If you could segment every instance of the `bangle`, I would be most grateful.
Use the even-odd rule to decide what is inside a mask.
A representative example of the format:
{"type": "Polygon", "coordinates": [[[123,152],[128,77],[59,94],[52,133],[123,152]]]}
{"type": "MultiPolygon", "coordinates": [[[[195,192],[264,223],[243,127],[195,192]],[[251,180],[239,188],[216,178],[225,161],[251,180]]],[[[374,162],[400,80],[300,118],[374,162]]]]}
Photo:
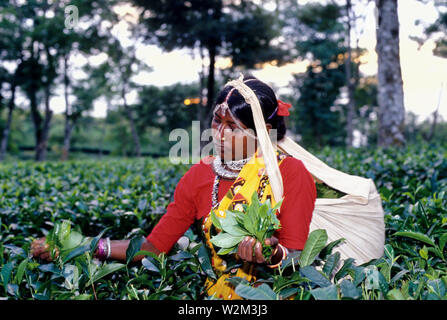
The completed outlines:
{"type": "Polygon", "coordinates": [[[103,261],[107,259],[110,254],[110,248],[108,242],[107,244],[108,248],[107,251],[107,255],[106,253],[105,244],[105,240],[101,238],[98,242],[97,257],[99,260],[103,261]]]}
{"type": "Polygon", "coordinates": [[[97,254],[96,254],[98,259],[101,260],[103,260],[104,256],[104,250],[103,239],[101,238],[100,240],[99,238],[97,250],[97,254]]]}
{"type": "Polygon", "coordinates": [[[110,259],[109,258],[111,254],[111,246],[110,239],[109,237],[105,240],[107,240],[107,254],[106,259],[110,259]]]}
{"type": "Polygon", "coordinates": [[[280,244],[278,244],[274,252],[274,254],[275,256],[279,248],[281,249],[282,253],[282,255],[281,260],[277,263],[273,265],[268,265],[269,268],[275,268],[279,267],[282,263],[282,262],[286,257],[288,253],[288,252],[287,248],[286,248],[280,244]]]}

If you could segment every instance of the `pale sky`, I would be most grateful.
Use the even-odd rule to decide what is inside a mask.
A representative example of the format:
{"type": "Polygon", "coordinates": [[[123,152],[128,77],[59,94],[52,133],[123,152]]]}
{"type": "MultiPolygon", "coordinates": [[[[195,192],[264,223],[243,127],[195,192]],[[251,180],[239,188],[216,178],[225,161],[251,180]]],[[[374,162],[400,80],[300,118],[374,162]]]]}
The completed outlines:
{"type": "MultiPolygon", "coordinates": [[[[434,22],[438,14],[432,5],[426,5],[414,0],[399,0],[400,38],[400,52],[402,72],[404,87],[404,102],[406,110],[416,113],[422,120],[431,115],[441,100],[439,111],[445,121],[447,118],[447,59],[443,59],[433,56],[432,51],[434,44],[431,40],[418,50],[418,44],[408,36],[422,36],[422,27],[414,25],[417,18],[427,23],[434,22]]],[[[198,73],[202,67],[199,57],[193,58],[189,50],[177,50],[167,53],[154,46],[146,45],[138,45],[137,56],[152,67],[153,71],[140,74],[133,79],[140,84],[163,86],[178,83],[190,83],[198,81],[198,73]]],[[[375,52],[376,20],[374,12],[374,1],[367,6],[362,8],[366,14],[365,26],[359,41],[359,46],[368,49],[369,53],[364,59],[365,63],[361,67],[361,71],[366,75],[373,75],[377,73],[377,56],[375,52]]],[[[251,72],[263,81],[275,86],[280,94],[286,90],[294,73],[304,72],[306,64],[301,62],[279,67],[267,64],[262,70],[258,70],[251,72]]],[[[126,31],[126,24],[123,22],[115,28],[116,34],[125,46],[130,34],[126,31]]],[[[61,112],[64,108],[62,92],[60,96],[53,97],[51,101],[52,108],[57,112],[61,112]]],[[[98,101],[93,112],[94,116],[104,116],[106,111],[104,101],[98,101]]],[[[104,53],[102,56],[91,58],[94,64],[108,59],[104,53]]],[[[225,60],[217,60],[217,68],[224,68],[229,62],[225,60]]],[[[128,97],[131,103],[136,98],[135,94],[130,93],[128,97]]],[[[76,63],[85,63],[81,57],[76,57],[76,63]]]]}

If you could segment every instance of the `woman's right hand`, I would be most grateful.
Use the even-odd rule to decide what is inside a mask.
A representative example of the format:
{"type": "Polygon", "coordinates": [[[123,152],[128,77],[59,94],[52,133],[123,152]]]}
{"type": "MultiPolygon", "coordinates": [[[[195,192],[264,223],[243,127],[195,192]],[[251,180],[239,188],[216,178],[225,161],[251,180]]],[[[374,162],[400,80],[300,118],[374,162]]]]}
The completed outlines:
{"type": "MultiPolygon", "coordinates": [[[[52,260],[49,246],[50,245],[46,244],[46,239],[44,236],[43,238],[37,239],[32,242],[30,252],[33,256],[33,257],[38,258],[49,261],[50,263],[52,260]]],[[[56,258],[58,255],[58,251],[56,248],[56,258]]]]}

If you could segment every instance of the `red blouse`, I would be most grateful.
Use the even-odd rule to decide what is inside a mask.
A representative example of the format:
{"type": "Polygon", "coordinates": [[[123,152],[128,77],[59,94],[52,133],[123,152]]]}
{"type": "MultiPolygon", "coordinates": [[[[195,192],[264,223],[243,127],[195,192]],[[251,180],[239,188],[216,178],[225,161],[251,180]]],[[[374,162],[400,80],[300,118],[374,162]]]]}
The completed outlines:
{"type": "MultiPolygon", "coordinates": [[[[174,192],[174,201],[169,204],[166,212],[147,238],[159,251],[167,253],[194,222],[194,221],[208,215],[212,205],[211,197],[215,174],[212,168],[212,157],[205,157],[198,163],[193,165],[180,180],[174,192]]],[[[284,188],[284,199],[278,217],[282,226],[275,235],[281,244],[290,249],[302,250],[307,239],[316,197],[316,189],[314,180],[301,161],[292,157],[286,157],[279,166],[282,177],[284,188]]],[[[234,180],[221,179],[219,186],[218,198],[219,202],[228,191],[234,180]]]]}

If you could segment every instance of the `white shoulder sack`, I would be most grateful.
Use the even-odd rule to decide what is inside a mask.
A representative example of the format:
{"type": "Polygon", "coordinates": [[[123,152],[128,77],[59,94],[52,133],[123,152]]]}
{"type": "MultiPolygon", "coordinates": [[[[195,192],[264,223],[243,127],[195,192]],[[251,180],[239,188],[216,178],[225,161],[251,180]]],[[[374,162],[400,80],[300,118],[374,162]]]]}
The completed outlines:
{"type": "Polygon", "coordinates": [[[279,149],[292,156],[302,161],[305,166],[317,182],[322,182],[332,188],[347,194],[339,199],[316,199],[315,207],[310,227],[310,231],[318,229],[326,229],[329,243],[343,237],[345,241],[333,250],[340,252],[341,259],[354,258],[357,265],[379,258],[383,255],[385,239],[384,213],[380,196],[372,180],[357,176],[347,174],[332,168],[311,154],[288,137],[286,137],[274,145],[269,137],[259,102],[255,94],[243,81],[242,75],[239,79],[228,82],[227,84],[235,87],[251,107],[257,134],[257,138],[263,157],[273,194],[275,199],[283,199],[283,185],[282,178],[277,161],[275,149],[279,149]]]}

